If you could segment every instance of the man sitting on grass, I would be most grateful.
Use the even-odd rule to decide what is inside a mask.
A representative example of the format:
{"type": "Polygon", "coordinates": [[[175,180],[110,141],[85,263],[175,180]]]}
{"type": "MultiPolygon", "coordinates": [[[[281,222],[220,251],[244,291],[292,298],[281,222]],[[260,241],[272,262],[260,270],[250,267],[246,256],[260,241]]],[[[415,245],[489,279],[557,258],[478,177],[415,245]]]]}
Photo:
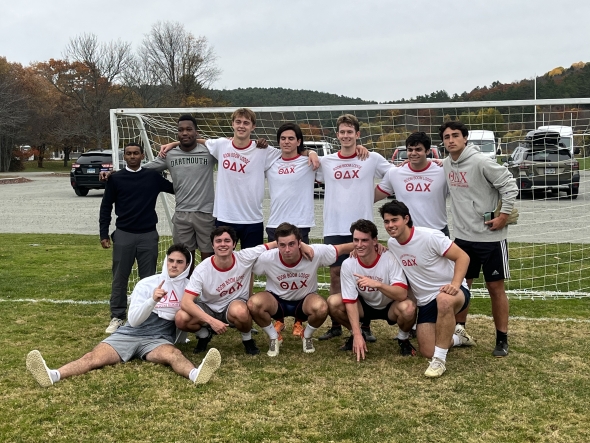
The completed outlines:
{"type": "Polygon", "coordinates": [[[170,365],[176,373],[188,378],[196,384],[205,384],[220,365],[221,357],[217,349],[211,349],[197,369],[174,345],[176,332],[174,319],[184,293],[191,261],[191,253],[182,245],[172,245],[168,250],[161,274],[145,278],[138,282],[132,293],[127,324],[119,328],[110,336],[81,358],[65,365],[56,370],[49,369],[38,350],[33,350],[27,355],[26,366],[38,383],[43,387],[48,387],[65,378],[86,373],[92,370],[137,358],[160,364],[170,365]]]}

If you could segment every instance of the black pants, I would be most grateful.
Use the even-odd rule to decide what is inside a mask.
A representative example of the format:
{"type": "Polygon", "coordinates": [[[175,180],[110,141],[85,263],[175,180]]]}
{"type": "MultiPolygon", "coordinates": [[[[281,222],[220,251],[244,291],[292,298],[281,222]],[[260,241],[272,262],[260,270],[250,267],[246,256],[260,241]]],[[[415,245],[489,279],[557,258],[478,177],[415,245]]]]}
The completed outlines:
{"type": "Polygon", "coordinates": [[[126,319],[127,305],[127,290],[129,277],[135,260],[137,260],[139,276],[142,279],[155,274],[156,270],[158,255],[158,245],[159,237],[156,230],[147,233],[137,234],[127,232],[117,229],[113,234],[113,258],[112,269],[113,277],[110,304],[112,318],[126,319]]]}

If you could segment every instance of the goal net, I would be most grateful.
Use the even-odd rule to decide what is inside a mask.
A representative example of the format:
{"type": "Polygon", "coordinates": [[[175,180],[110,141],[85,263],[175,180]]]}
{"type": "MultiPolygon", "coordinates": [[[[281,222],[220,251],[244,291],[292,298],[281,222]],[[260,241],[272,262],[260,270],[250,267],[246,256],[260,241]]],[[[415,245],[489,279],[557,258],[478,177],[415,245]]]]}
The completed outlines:
{"type": "MultiPolygon", "coordinates": [[[[498,162],[505,163],[524,139],[528,132],[542,126],[563,129],[561,143],[576,153],[580,177],[579,194],[568,192],[551,192],[521,193],[516,205],[520,213],[518,224],[510,226],[508,235],[511,277],[506,283],[508,296],[520,298],[565,298],[590,296],[590,238],[586,226],[590,205],[590,156],[590,99],[565,99],[492,102],[478,102],[304,107],[268,107],[251,108],[258,116],[253,138],[265,138],[275,145],[277,127],[286,122],[296,122],[301,126],[306,142],[339,149],[335,137],[335,121],[344,113],[354,114],[361,123],[361,144],[390,160],[396,147],[403,146],[407,136],[414,131],[423,131],[430,135],[435,150],[441,143],[437,128],[446,120],[461,120],[473,131],[492,131],[498,162]]],[[[141,141],[146,149],[147,158],[152,159],[161,145],[177,140],[177,118],[183,114],[191,114],[197,119],[199,134],[204,138],[232,137],[231,117],[234,108],[180,108],[176,109],[111,109],[112,149],[117,152],[129,141],[141,141]]],[[[174,198],[162,194],[158,210],[160,219],[158,228],[161,238],[161,258],[171,241],[171,220],[174,210],[174,198]]],[[[315,200],[315,226],[309,233],[314,242],[322,242],[322,219],[323,199],[319,194],[315,200]]],[[[377,211],[383,202],[374,203],[374,219],[379,229],[379,240],[388,240],[377,211]]],[[[474,281],[474,296],[487,296],[483,279],[474,281]]],[[[329,269],[320,269],[320,288],[327,289],[329,284],[329,269]]],[[[267,192],[263,205],[266,222],[269,214],[269,200],[267,192]]],[[[453,219],[449,212],[449,229],[453,235],[453,219]]],[[[484,151],[484,143],[474,140],[484,151]]],[[[115,168],[119,157],[114,154],[115,168]]],[[[439,148],[442,156],[445,149],[439,148]]]]}

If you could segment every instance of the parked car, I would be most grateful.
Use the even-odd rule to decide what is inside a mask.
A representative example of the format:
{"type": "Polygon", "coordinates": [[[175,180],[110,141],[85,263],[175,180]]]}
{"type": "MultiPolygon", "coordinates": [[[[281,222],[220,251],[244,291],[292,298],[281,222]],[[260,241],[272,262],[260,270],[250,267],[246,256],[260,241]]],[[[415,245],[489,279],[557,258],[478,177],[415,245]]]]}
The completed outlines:
{"type": "MultiPolygon", "coordinates": [[[[326,156],[336,151],[332,144],[326,141],[305,141],[304,146],[308,149],[315,151],[318,155],[320,157],[326,156]]],[[[314,185],[314,194],[319,197],[323,195],[325,186],[324,183],[320,183],[316,181],[314,185]]]]}
{"type": "Polygon", "coordinates": [[[86,196],[90,189],[104,189],[107,183],[99,180],[99,173],[102,171],[113,171],[112,150],[105,150],[103,151],[89,151],[82,154],[72,166],[70,174],[71,185],[78,196],[86,196]]]}
{"type": "MultiPolygon", "coordinates": [[[[396,148],[392,156],[392,163],[397,166],[401,165],[404,161],[408,159],[406,146],[401,146],[396,148]]],[[[439,153],[436,145],[431,145],[430,153],[426,157],[431,158],[439,159],[439,153]]]]}
{"type": "Polygon", "coordinates": [[[560,134],[556,132],[540,131],[532,131],[527,134],[524,143],[518,146],[505,164],[514,176],[521,195],[525,193],[550,191],[558,193],[562,190],[573,199],[577,198],[579,191],[579,184],[580,178],[578,161],[573,158],[570,149],[559,143],[560,134]]]}

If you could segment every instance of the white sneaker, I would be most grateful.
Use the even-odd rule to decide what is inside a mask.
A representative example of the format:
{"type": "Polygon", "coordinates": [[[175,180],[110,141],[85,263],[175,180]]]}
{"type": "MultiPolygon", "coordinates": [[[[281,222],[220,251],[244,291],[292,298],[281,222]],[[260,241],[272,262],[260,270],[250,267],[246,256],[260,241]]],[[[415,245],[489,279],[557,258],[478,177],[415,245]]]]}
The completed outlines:
{"type": "Polygon", "coordinates": [[[279,355],[279,351],[282,341],[277,338],[275,339],[270,339],[269,349],[267,353],[268,357],[275,357],[279,355]]]}
{"type": "Polygon", "coordinates": [[[455,331],[454,333],[458,336],[461,343],[461,346],[476,346],[476,343],[474,339],[466,332],[465,328],[461,324],[457,324],[455,327],[455,331]]]}
{"type": "Polygon", "coordinates": [[[49,369],[46,364],[39,351],[37,350],[33,350],[27,355],[26,362],[26,366],[27,370],[31,373],[37,382],[43,387],[48,387],[54,384],[53,380],[51,378],[49,369]]]}
{"type": "Polygon", "coordinates": [[[221,361],[221,356],[218,350],[212,347],[207,353],[203,359],[201,363],[197,369],[198,373],[194,383],[197,385],[204,384],[208,382],[215,371],[220,367],[221,361]]]}
{"type": "Polygon", "coordinates": [[[108,327],[106,328],[105,333],[110,334],[114,333],[120,327],[124,325],[125,321],[118,318],[112,318],[110,322],[108,327]]]}
{"type": "Polygon", "coordinates": [[[445,362],[437,357],[433,357],[427,369],[424,374],[425,376],[431,378],[441,377],[446,370],[445,362]]]}
{"type": "Polygon", "coordinates": [[[313,344],[313,340],[311,337],[309,338],[302,337],[303,351],[305,353],[314,353],[315,351],[314,345],[313,344]]]}

